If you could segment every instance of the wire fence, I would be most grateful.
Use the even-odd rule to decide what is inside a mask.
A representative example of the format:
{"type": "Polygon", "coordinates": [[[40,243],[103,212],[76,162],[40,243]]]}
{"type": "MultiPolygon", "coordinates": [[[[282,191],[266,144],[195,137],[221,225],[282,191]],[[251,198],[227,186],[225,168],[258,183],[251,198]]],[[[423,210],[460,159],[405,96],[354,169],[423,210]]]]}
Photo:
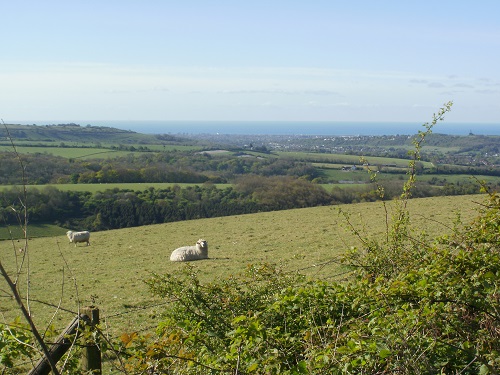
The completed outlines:
{"type": "MultiPolygon", "coordinates": [[[[105,306],[99,306],[102,324],[96,328],[97,335],[96,337],[97,341],[102,340],[106,345],[107,350],[102,351],[103,359],[118,372],[122,373],[126,373],[123,360],[128,354],[120,350],[121,345],[121,336],[125,331],[117,335],[110,335],[109,324],[112,320],[129,315],[137,314],[138,311],[146,311],[166,307],[174,301],[168,299],[167,301],[157,302],[134,307],[128,306],[124,310],[111,312],[107,315],[105,306]]],[[[323,273],[329,267],[334,267],[337,269],[344,264],[339,256],[296,269],[284,271],[283,274],[300,274],[308,271],[312,276],[322,280],[338,280],[347,278],[352,272],[351,270],[343,270],[339,272],[318,276],[323,273]],[[315,272],[309,272],[312,270],[318,270],[315,272]]],[[[46,306],[54,308],[55,311],[61,311],[77,317],[80,313],[79,309],[77,310],[38,299],[30,299],[30,303],[40,304],[46,306]]],[[[32,332],[29,327],[20,323],[5,323],[0,323],[0,328],[5,327],[10,330],[11,329],[22,330],[28,332],[32,332]]],[[[135,326],[133,332],[138,334],[149,333],[158,327],[159,322],[139,328],[135,326]]],[[[252,283],[258,283],[260,280],[249,280],[240,282],[239,286],[247,286],[252,283]]],[[[19,364],[19,366],[29,366],[34,364],[33,359],[31,359],[19,364]]],[[[83,348],[86,345],[79,342],[74,342],[75,347],[83,348]]],[[[61,332],[65,327],[56,327],[51,331],[61,332]]],[[[54,343],[47,340],[46,345],[53,345],[54,343]]],[[[7,294],[1,297],[8,297],[7,294]]]]}
{"type": "MultiPolygon", "coordinates": [[[[173,301],[165,301],[134,307],[127,307],[126,310],[114,312],[109,314],[105,314],[102,316],[104,321],[111,319],[131,314],[135,314],[140,311],[166,306],[173,301]]],[[[325,261],[311,265],[284,272],[286,274],[295,274],[314,269],[319,270],[313,276],[317,275],[327,267],[333,265],[337,267],[343,265],[340,257],[336,257],[325,261]]],[[[48,302],[37,299],[30,298],[30,302],[44,305],[73,315],[77,315],[81,312],[68,308],[48,302]]],[[[352,273],[352,270],[344,270],[344,271],[326,276],[323,276],[319,279],[326,280],[344,278],[352,273]]],[[[0,325],[8,326],[13,328],[31,330],[28,328],[24,327],[20,324],[10,323],[0,323],[0,325]]],[[[257,280],[239,283],[239,286],[247,285],[253,282],[257,283],[257,280]]],[[[55,329],[59,331],[65,327],[59,327],[55,329]]],[[[103,312],[102,306],[100,307],[101,313],[103,312]]]]}

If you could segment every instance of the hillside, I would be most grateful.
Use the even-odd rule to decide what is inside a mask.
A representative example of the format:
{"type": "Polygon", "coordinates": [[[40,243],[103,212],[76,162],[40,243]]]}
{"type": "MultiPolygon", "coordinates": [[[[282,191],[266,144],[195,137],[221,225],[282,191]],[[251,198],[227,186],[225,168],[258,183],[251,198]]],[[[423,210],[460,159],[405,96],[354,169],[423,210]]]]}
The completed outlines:
{"type": "Polygon", "coordinates": [[[0,141],[4,140],[8,140],[8,134],[17,143],[21,143],[25,141],[36,142],[52,142],[56,143],[65,142],[94,143],[135,144],[157,144],[167,141],[173,142],[182,140],[173,136],[161,135],[163,136],[142,134],[128,130],[123,130],[110,127],[89,125],[83,126],[71,123],[72,124],[42,125],[28,125],[10,124],[0,127],[0,141]]]}
{"type": "MultiPolygon", "coordinates": [[[[29,241],[31,282],[31,299],[56,304],[62,298],[62,308],[74,311],[76,298],[83,305],[96,304],[112,333],[117,334],[126,330],[132,331],[153,325],[157,307],[144,282],[155,273],[163,274],[184,268],[185,264],[171,263],[169,259],[171,251],[180,246],[194,244],[201,237],[209,242],[209,260],[192,263],[205,283],[241,273],[251,264],[268,262],[282,265],[286,271],[305,273],[313,278],[332,279],[342,272],[336,260],[339,254],[360,243],[349,231],[344,217],[339,214],[339,206],[351,215],[353,224],[367,234],[377,237],[384,233],[385,212],[381,202],[319,207],[186,221],[91,233],[91,247],[70,245],[62,230],[60,236],[45,238],[35,238],[29,241]],[[58,287],[51,289],[50,285],[59,286],[64,280],[66,287],[62,297],[58,287]]],[[[431,236],[449,232],[459,210],[465,223],[474,216],[482,195],[417,199],[409,201],[413,223],[431,236]]],[[[54,311],[53,307],[33,302],[37,323],[45,322],[54,311]]],[[[8,320],[18,314],[13,301],[2,303],[0,310],[8,320]]],[[[66,312],[60,312],[55,322],[57,327],[64,326],[72,316],[66,312]]],[[[15,260],[10,254],[1,261],[9,271],[15,268],[15,260]]],[[[0,241],[1,249],[12,249],[12,244],[8,241],[0,241]]],[[[24,290],[23,279],[20,280],[20,290],[24,290]]]]}

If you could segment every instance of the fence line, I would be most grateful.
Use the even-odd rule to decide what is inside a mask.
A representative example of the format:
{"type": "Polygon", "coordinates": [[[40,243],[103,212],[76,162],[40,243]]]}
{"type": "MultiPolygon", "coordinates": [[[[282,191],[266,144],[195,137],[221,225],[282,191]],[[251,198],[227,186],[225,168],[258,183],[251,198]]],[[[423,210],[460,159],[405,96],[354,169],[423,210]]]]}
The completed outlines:
{"type": "MultiPolygon", "coordinates": [[[[128,354],[116,349],[116,343],[120,342],[120,336],[112,337],[108,336],[99,326],[94,325],[95,331],[98,335],[93,337],[101,337],[102,342],[106,342],[109,353],[100,353],[100,347],[93,346],[92,350],[99,352],[99,362],[101,354],[110,361],[110,365],[120,370],[124,371],[124,366],[123,358],[128,354]],[[115,358],[108,356],[111,352],[115,354],[115,358]]],[[[340,257],[333,257],[333,258],[304,267],[293,270],[283,271],[282,274],[291,274],[317,268],[319,273],[328,266],[342,264],[340,257]]],[[[108,315],[105,315],[105,320],[111,319],[122,316],[135,313],[141,310],[145,310],[167,305],[173,301],[157,302],[150,304],[141,306],[126,308],[126,310],[108,315]]],[[[85,352],[89,349],[89,345],[74,342],[69,344],[64,339],[61,343],[60,338],[52,345],[50,352],[56,363],[60,358],[57,350],[66,350],[73,345],[83,347],[85,352]]],[[[79,314],[71,309],[68,309],[55,304],[33,298],[32,302],[39,303],[56,308],[61,311],[77,315],[79,314]]],[[[42,359],[33,369],[29,374],[34,375],[45,374],[46,369],[42,359]]],[[[320,279],[330,279],[345,275],[353,271],[349,270],[319,278],[320,279]]],[[[138,333],[152,330],[158,326],[156,324],[133,331],[138,333]]],[[[15,324],[2,323],[6,326],[31,331],[31,329],[15,324]]],[[[260,280],[253,280],[237,283],[240,285],[247,285],[260,282],[260,280]]],[[[61,335],[66,337],[72,333],[67,333],[75,322],[73,321],[61,335]]],[[[78,321],[80,319],[74,318],[78,321]]],[[[96,366],[95,364],[90,366],[96,366]]]]}
{"type": "Polygon", "coordinates": [[[49,350],[48,354],[49,358],[43,356],[37,363],[29,373],[29,375],[42,375],[49,374],[51,370],[49,359],[50,358],[55,363],[57,363],[71,346],[72,342],[69,337],[73,335],[77,332],[80,325],[80,320],[85,320],[85,315],[81,316],[76,316],[66,328],[60,335],[56,341],[56,342],[49,350]]]}
{"type": "MultiPolygon", "coordinates": [[[[148,305],[126,308],[128,309],[121,312],[118,312],[104,316],[105,319],[113,318],[125,315],[134,313],[137,311],[167,305],[172,301],[168,301],[166,302],[160,302],[148,305]]],[[[341,265],[340,257],[337,257],[318,263],[308,266],[284,272],[285,274],[289,274],[307,270],[315,268],[323,269],[327,266],[331,264],[336,264],[341,265]]],[[[33,302],[56,308],[62,311],[76,315],[78,312],[52,303],[43,301],[38,299],[30,299],[30,302],[33,302]]],[[[321,277],[326,279],[330,279],[347,274],[352,271],[345,271],[326,277],[321,277]]],[[[20,326],[13,324],[6,323],[2,323],[2,324],[17,328],[30,330],[30,329],[20,326]]],[[[250,284],[254,282],[258,282],[258,280],[253,281],[249,281],[243,282],[239,285],[246,285],[250,284]]]]}

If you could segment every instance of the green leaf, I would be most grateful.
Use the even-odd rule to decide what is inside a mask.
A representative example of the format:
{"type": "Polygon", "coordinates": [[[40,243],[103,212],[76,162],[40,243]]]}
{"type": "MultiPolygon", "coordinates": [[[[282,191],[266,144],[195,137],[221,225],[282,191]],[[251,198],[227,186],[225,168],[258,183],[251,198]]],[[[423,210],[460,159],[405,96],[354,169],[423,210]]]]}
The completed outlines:
{"type": "Polygon", "coordinates": [[[240,315],[233,319],[233,323],[239,323],[239,322],[247,319],[247,317],[243,315],[240,315]]]}
{"type": "Polygon", "coordinates": [[[384,359],[388,357],[392,354],[390,350],[386,348],[379,351],[379,357],[382,359],[384,359]]]}
{"type": "Polygon", "coordinates": [[[252,372],[256,370],[257,370],[258,366],[258,363],[254,363],[248,367],[247,370],[248,372],[252,372]]]}
{"type": "Polygon", "coordinates": [[[340,346],[337,350],[338,353],[343,354],[347,354],[351,352],[351,350],[346,346],[340,346]]]}
{"type": "Polygon", "coordinates": [[[307,368],[307,363],[304,361],[300,361],[297,366],[298,372],[300,374],[306,374],[308,373],[307,368]]]}
{"type": "Polygon", "coordinates": [[[481,375],[485,375],[490,374],[490,372],[487,366],[483,364],[480,368],[479,374],[481,375]]]}
{"type": "Polygon", "coordinates": [[[496,277],[494,273],[490,271],[488,271],[484,276],[484,278],[489,279],[496,279],[496,277]]]}

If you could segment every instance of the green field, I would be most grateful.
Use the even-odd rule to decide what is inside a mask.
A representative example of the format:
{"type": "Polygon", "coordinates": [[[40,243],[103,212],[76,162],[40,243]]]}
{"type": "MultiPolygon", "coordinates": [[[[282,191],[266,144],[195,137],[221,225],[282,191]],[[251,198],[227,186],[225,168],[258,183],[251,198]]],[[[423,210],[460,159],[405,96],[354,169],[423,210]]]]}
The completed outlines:
{"type": "MultiPolygon", "coordinates": [[[[290,157],[295,159],[318,163],[324,163],[328,164],[331,163],[338,164],[339,162],[349,166],[354,164],[359,166],[361,157],[356,155],[336,154],[311,153],[307,152],[277,152],[277,154],[282,157],[290,157]]],[[[370,165],[394,165],[398,167],[404,168],[408,167],[409,159],[403,159],[384,157],[369,156],[364,158],[369,162],[370,165]]],[[[425,168],[433,167],[431,162],[422,162],[425,168]]]]}
{"type": "MultiPolygon", "coordinates": [[[[97,158],[95,157],[104,158],[123,156],[131,153],[127,151],[118,151],[109,149],[95,148],[78,148],[46,147],[30,147],[20,146],[15,148],[19,154],[48,154],[68,158],[97,158]]],[[[6,146],[0,146],[0,151],[12,152],[12,147],[6,146]]]]}
{"type": "MultiPolygon", "coordinates": [[[[355,237],[345,230],[345,219],[337,213],[339,206],[329,206],[170,223],[92,233],[91,246],[69,244],[63,229],[53,237],[29,239],[28,244],[28,259],[24,262],[18,286],[23,295],[26,290],[26,266],[30,267],[30,285],[31,307],[36,324],[44,326],[55,311],[54,305],[60,304],[65,310],[76,311],[78,307],[94,304],[101,309],[101,316],[111,335],[154,327],[158,320],[156,312],[162,308],[149,293],[143,281],[155,273],[169,273],[186,265],[168,261],[171,251],[180,246],[194,244],[199,237],[209,241],[209,259],[192,263],[200,272],[201,279],[206,282],[238,274],[251,264],[266,262],[282,264],[289,272],[302,272],[312,277],[333,278],[341,272],[337,263],[331,262],[343,251],[359,244],[355,237]],[[51,305],[35,302],[42,301],[51,305]]],[[[460,210],[463,218],[468,219],[475,215],[474,210],[484,198],[479,196],[436,197],[409,201],[413,224],[433,235],[447,233],[456,217],[455,211],[460,210]]],[[[374,236],[381,236],[384,232],[385,215],[382,203],[363,203],[342,206],[343,210],[349,212],[355,225],[374,236]]],[[[18,250],[25,245],[23,241],[0,241],[1,260],[11,276],[15,275],[16,256],[18,266],[24,253],[18,250]]],[[[3,297],[0,311],[7,322],[20,313],[13,300],[3,297]]],[[[71,312],[59,311],[53,322],[57,329],[63,328],[73,316],[71,312]]],[[[36,233],[34,225],[29,233],[36,233]]],[[[6,290],[7,286],[3,284],[0,289],[6,290]]]]}
{"type": "MultiPolygon", "coordinates": [[[[141,151],[140,147],[147,147],[148,150],[153,151],[184,151],[201,150],[202,148],[198,146],[168,145],[141,145],[137,144],[133,145],[127,144],[127,147],[134,147],[136,151],[126,150],[111,149],[112,144],[107,147],[60,147],[52,145],[42,146],[37,145],[41,143],[37,141],[36,145],[30,146],[16,146],[17,152],[21,154],[48,154],[61,157],[74,159],[79,158],[87,159],[104,158],[113,158],[125,156],[134,153],[144,153],[149,151],[141,151]]],[[[5,143],[0,145],[0,152],[12,152],[13,150],[10,144],[5,143]]]]}
{"type": "Polygon", "coordinates": [[[443,182],[445,181],[449,183],[455,183],[453,184],[462,183],[460,184],[472,182],[473,183],[477,183],[476,177],[479,181],[484,181],[488,183],[499,183],[500,177],[494,176],[487,176],[483,175],[477,176],[473,176],[466,174],[429,174],[425,175],[421,175],[417,177],[419,181],[423,181],[425,182],[433,180],[435,177],[439,181],[443,182]]]}
{"type": "MultiPolygon", "coordinates": [[[[182,188],[193,186],[203,186],[203,184],[189,183],[107,183],[105,184],[62,184],[40,185],[29,185],[28,189],[32,188],[35,189],[42,190],[47,187],[53,187],[59,190],[64,191],[92,192],[90,193],[102,192],[109,189],[118,189],[138,191],[143,191],[151,187],[158,189],[164,189],[179,185],[182,188]]],[[[340,187],[346,189],[364,188],[368,185],[364,183],[349,183],[327,184],[321,184],[326,190],[330,190],[334,187],[340,187]]],[[[233,184],[214,184],[212,185],[219,189],[224,189],[233,186],[233,184]]],[[[0,191],[21,187],[10,185],[0,185],[0,191]]],[[[2,231],[0,227],[0,240],[2,237],[2,231]]]]}
{"type": "MultiPolygon", "coordinates": [[[[34,224],[28,226],[28,237],[31,238],[46,237],[50,237],[64,234],[67,230],[65,229],[53,224],[34,224]]],[[[0,241],[14,239],[16,243],[18,239],[24,239],[24,234],[22,230],[19,226],[8,226],[2,225],[0,228],[0,241]]]]}
{"type": "MultiPolygon", "coordinates": [[[[165,189],[176,185],[184,188],[190,186],[198,186],[204,184],[188,183],[106,183],[104,184],[61,184],[39,185],[29,185],[27,188],[42,190],[46,187],[53,187],[62,191],[70,191],[89,192],[93,193],[98,192],[102,192],[109,189],[124,189],[136,191],[143,191],[151,187],[158,189],[165,189]]],[[[215,187],[222,189],[233,185],[229,184],[214,184],[215,187]]],[[[6,185],[0,185],[0,190],[15,188],[18,186],[6,185]]]]}

